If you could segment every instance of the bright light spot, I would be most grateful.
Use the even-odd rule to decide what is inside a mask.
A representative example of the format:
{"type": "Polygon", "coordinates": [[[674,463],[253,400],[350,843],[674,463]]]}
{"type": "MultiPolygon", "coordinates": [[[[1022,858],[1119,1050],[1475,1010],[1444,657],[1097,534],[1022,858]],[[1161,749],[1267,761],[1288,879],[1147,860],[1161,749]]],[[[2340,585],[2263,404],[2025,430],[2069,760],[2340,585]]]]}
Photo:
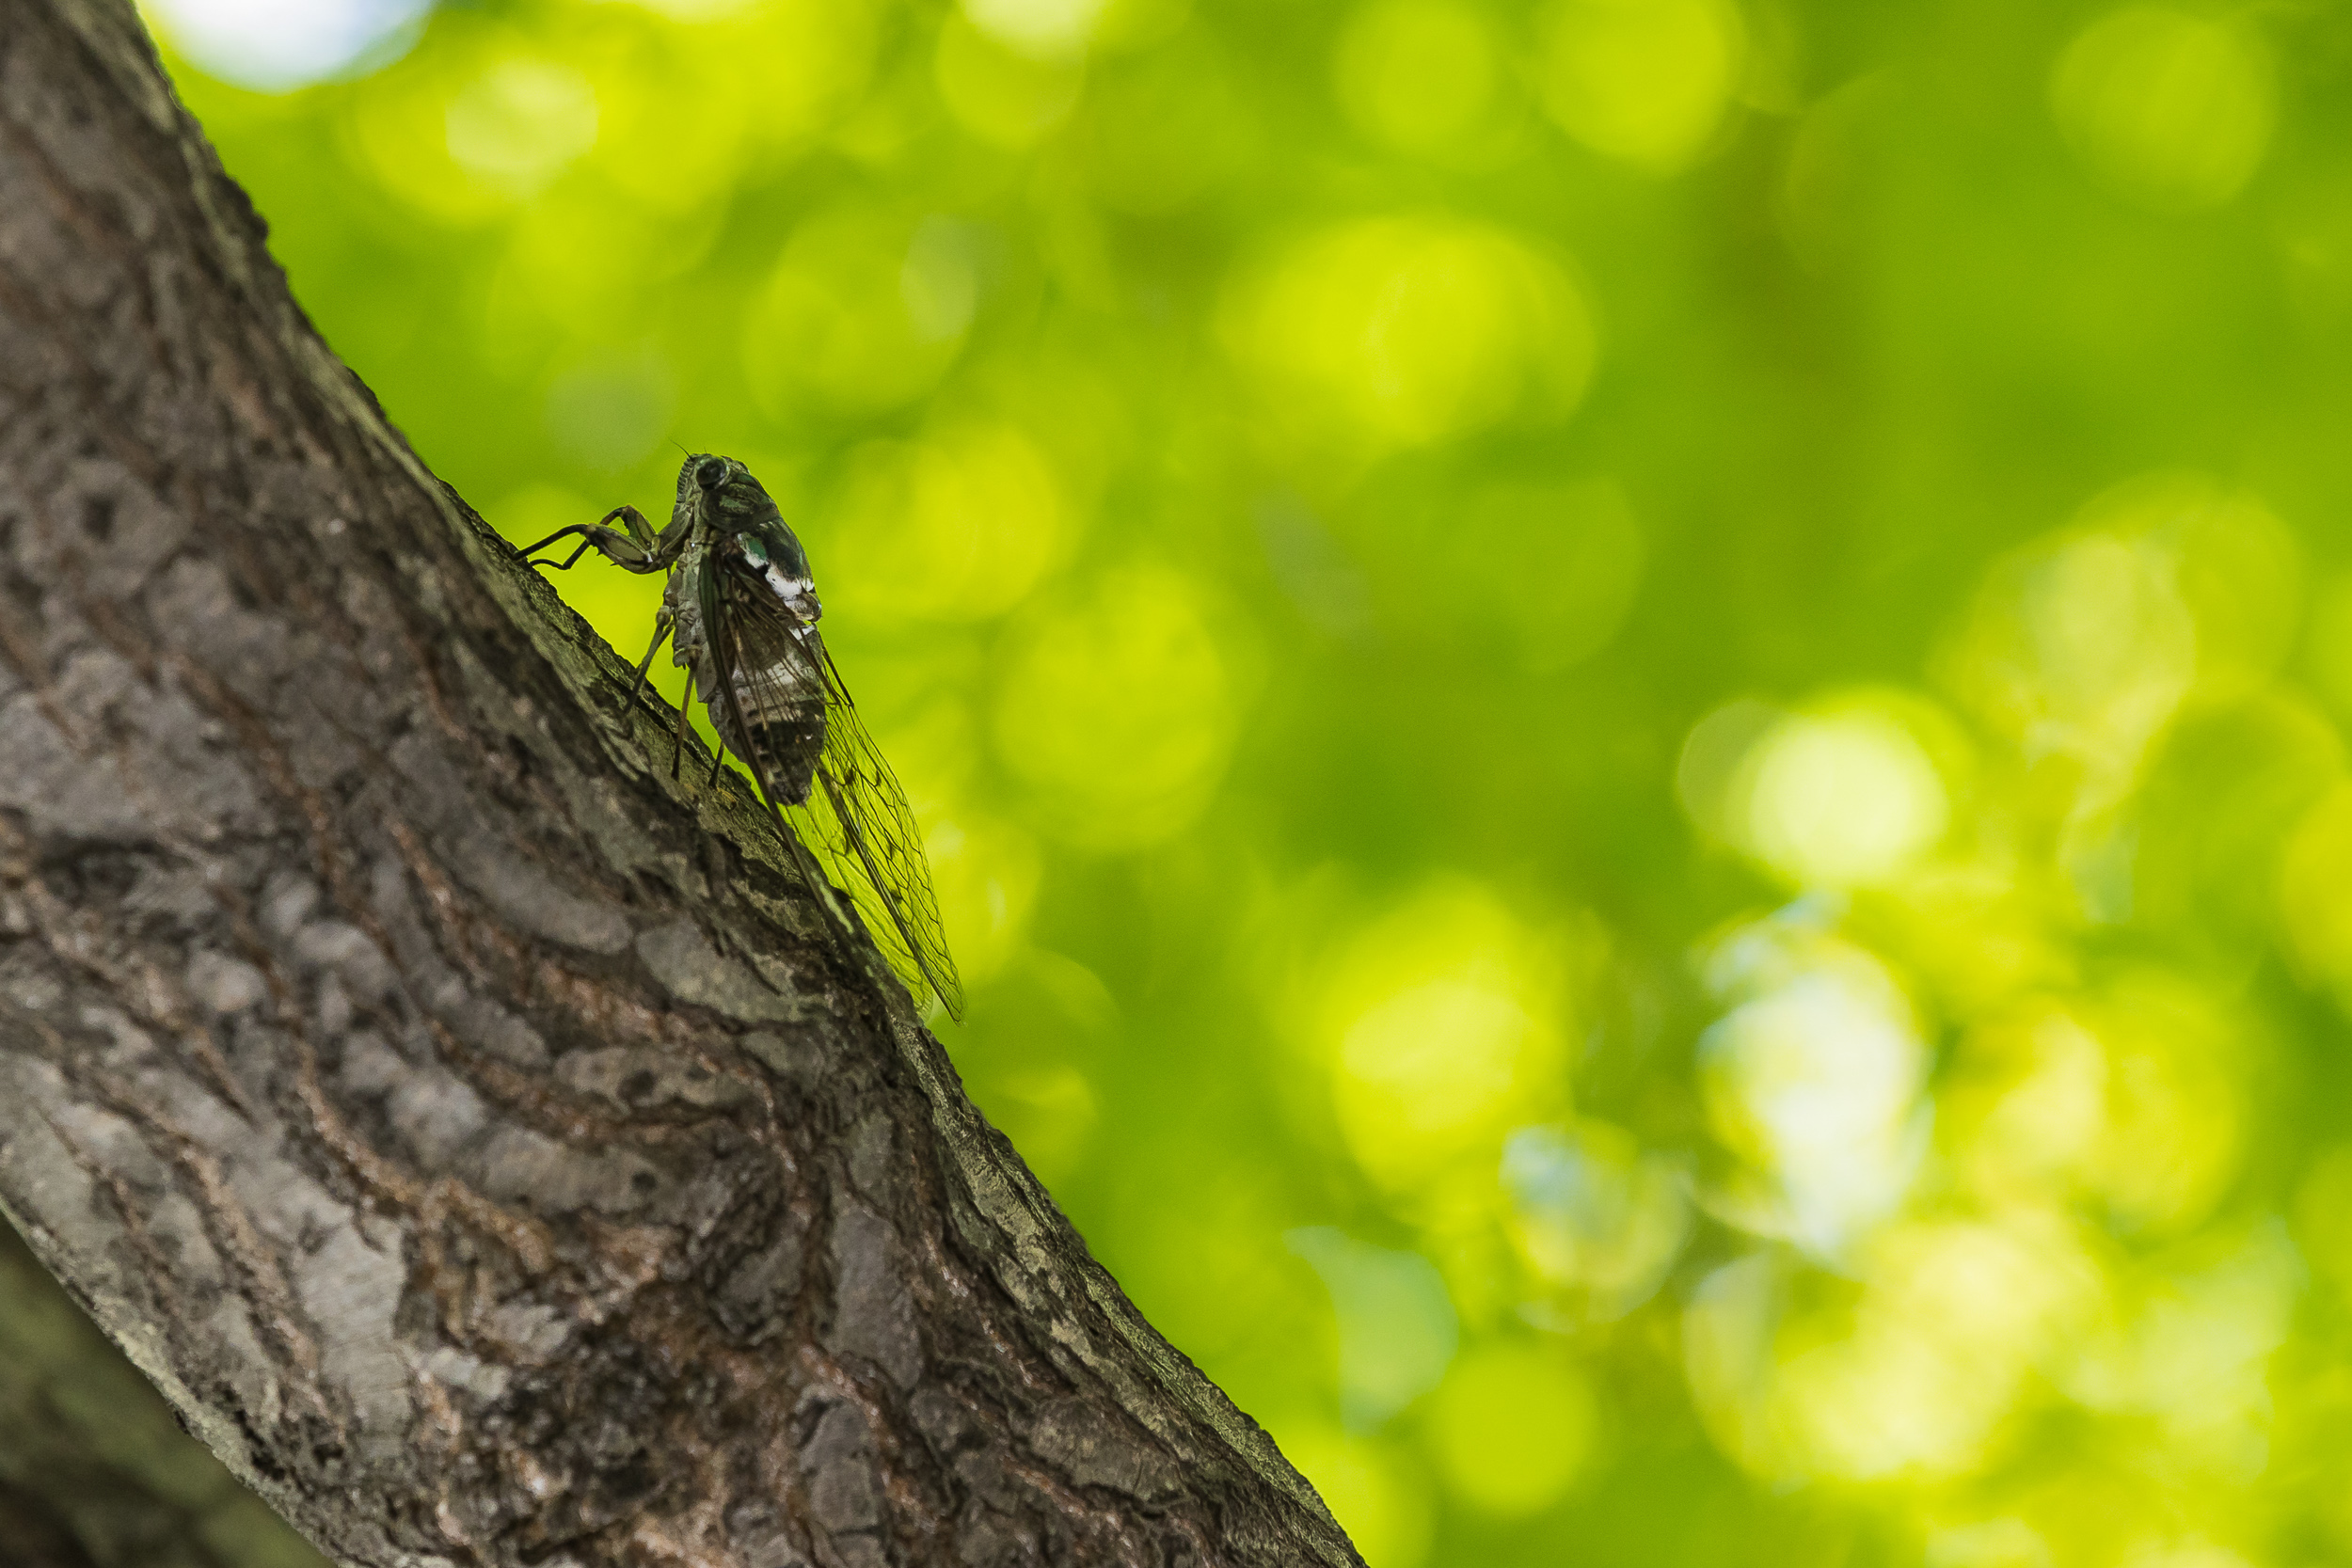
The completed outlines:
{"type": "Polygon", "coordinates": [[[2058,753],[2083,765],[2078,813],[2084,821],[2128,792],[2153,742],[2200,679],[2221,689],[2239,689],[2279,667],[2291,643],[2299,610],[2299,563],[2293,539],[2257,496],[2228,490],[2197,474],[2153,474],[2117,486],[2090,501],[2073,527],[2018,551],[1994,567],[1946,663],[1950,680],[1977,709],[2021,746],[2028,761],[2058,753]]]}
{"type": "Polygon", "coordinates": [[[514,56],[499,59],[450,100],[445,118],[448,152],[457,164],[487,181],[519,191],[535,190],[595,144],[597,126],[596,96],[587,80],[571,68],[547,61],[514,56]]]}
{"type": "Polygon", "coordinates": [[[2043,1365],[2095,1303],[2100,1276],[2061,1225],[2023,1218],[2013,1227],[1966,1222],[1901,1227],[1881,1235],[1861,1261],[1866,1288],[1842,1333],[1782,1363],[1773,1398],[1782,1403],[1812,1470],[1859,1481],[1903,1474],[1965,1475],[1982,1464],[2037,1366],[2043,1365]]]}
{"type": "Polygon", "coordinates": [[[2170,1541],[2142,1541],[2119,1559],[2120,1568],[2257,1568],[2253,1561],[2238,1552],[2198,1537],[2170,1541]]]}
{"type": "Polygon", "coordinates": [[[1473,1142],[1513,1096],[1525,1059],[1542,1047],[1536,1023],[1512,997],[1470,981],[1438,980],[1392,994],[1359,1016],[1343,1037],[1340,1061],[1342,1117],[1369,1163],[1392,1165],[1398,1162],[1383,1143],[1412,1149],[1451,1149],[1473,1142]]]}
{"type": "Polygon", "coordinates": [[[1454,1354],[1459,1337],[1455,1315],[1444,1284],[1435,1266],[1418,1253],[1389,1250],[1357,1241],[1329,1227],[1290,1231],[1287,1240],[1292,1249],[1315,1268],[1332,1295],[1339,1337],[1339,1384],[1343,1419],[1351,1430],[1366,1431],[1378,1426],[1440,1383],[1454,1354]]]}
{"type": "Polygon", "coordinates": [[[1195,581],[1170,570],[1146,567],[1107,576],[1076,604],[1033,616],[1022,625],[1000,686],[994,726],[999,752],[1011,772],[1030,784],[1041,827],[1059,837],[1098,848],[1130,848],[1158,841],[1183,828],[1204,807],[1224,774],[1245,695],[1233,661],[1238,627],[1230,622],[1213,629],[1211,610],[1195,581]]]}
{"type": "Polygon", "coordinates": [[[1595,150],[1660,174],[1677,171],[1704,150],[1715,133],[1741,69],[1746,41],[1738,13],[1724,0],[1564,0],[1548,13],[1537,68],[1547,108],[1561,127],[1595,150]]]}
{"type": "Polygon", "coordinates": [[[1824,1342],[1776,1369],[1773,1392],[1778,1411],[1794,1439],[1789,1460],[1804,1468],[1859,1481],[1887,1480],[1915,1465],[1946,1470],[1946,1449],[1971,1435],[1984,1414],[1977,1407],[1982,1389],[1955,1383],[1951,1368],[1914,1339],[1882,1340],[1824,1336],[1824,1342]]]}
{"type": "Polygon", "coordinates": [[[1989,1018],[1963,1037],[1944,1098],[1944,1122],[1967,1185],[1992,1202],[2037,1202],[2055,1193],[2078,1193],[2106,1207],[2112,1220],[2126,1229],[2169,1234],[2205,1217],[2236,1171],[2245,1108],[2237,1066],[2248,1054],[2247,1025],[2220,1014],[2197,990],[2163,974],[2143,973],[2120,976],[2101,991],[2060,1006],[2045,1001],[1989,1018]]]}
{"type": "Polygon", "coordinates": [[[2169,974],[2144,972],[2122,978],[2083,1010],[2084,1021],[2107,1052],[2106,1131],[2085,1180],[2123,1227],[2158,1234],[2177,1231],[2206,1217],[2238,1168],[2246,1108],[2237,1076],[2249,1055],[2248,1024],[2221,1014],[2201,990],[2169,974]]]}
{"type": "Polygon", "coordinates": [[[1817,1255],[1835,1258],[1901,1206],[1924,1152],[1929,1112],[1921,1098],[1928,1060],[1908,1000],[1870,956],[1834,939],[1768,921],[1721,942],[1708,958],[1709,983],[1719,991],[1745,998],[1700,1038],[1700,1066],[1709,1117],[1719,1134],[1772,1184],[1776,1199],[1741,1222],[1765,1233],[1779,1233],[1817,1255]]]}
{"type": "MultiPolygon", "coordinates": [[[[2032,654],[2052,695],[2077,711],[2091,710],[2120,698],[2168,710],[2193,647],[2193,632],[2173,591],[2166,562],[2119,538],[2102,534],[2081,539],[2059,549],[2026,586],[2025,608],[2032,654]]],[[[2150,727],[2144,719],[2132,728],[2150,727]]]]}
{"type": "Polygon", "coordinates": [[[1077,103],[1083,73],[1077,62],[1016,47],[954,14],[941,26],[933,71],[942,101],[965,127],[986,140],[1012,149],[1030,147],[1059,124],[1077,103]]]}
{"type": "Polygon", "coordinates": [[[2087,165],[2124,193],[2160,210],[2185,211],[2219,204],[2236,194],[2263,160],[2274,119],[2273,70],[2260,36],[2234,16],[2200,14],[2162,7],[2136,6],[2115,11],[2088,27],[2061,55],[2052,80],[2052,99],[2058,120],[2087,165]]]}
{"type": "Polygon", "coordinates": [[[1538,944],[1500,905],[1475,887],[1435,888],[1356,938],[1327,977],[1322,1029],[1332,1065],[1335,1109],[1350,1150],[1368,1174],[1392,1189],[1410,1190],[1463,1159],[1494,1160],[1504,1132],[1562,1096],[1556,987],[1538,944]]]}
{"type": "Polygon", "coordinates": [[[1277,416],[1288,420],[1303,396],[1306,414],[1338,421],[1376,444],[1421,444],[1457,436],[1518,414],[1564,417],[1581,398],[1597,353],[1594,327],[1581,293],[1560,269],[1501,230],[1438,219],[1378,219],[1334,230],[1296,248],[1269,270],[1247,278],[1229,296],[1220,325],[1229,351],[1262,378],[1277,416]]]}
{"type": "Polygon", "coordinates": [[[1568,1131],[1540,1127],[1513,1132],[1505,1146],[1500,1174],[1512,1204],[1512,1237],[1530,1264],[1545,1280],[1581,1298],[1581,1316],[1605,1322],[1619,1318],[1652,1296],[1679,1253],[1692,1225],[1683,1170],[1667,1157],[1642,1151],[1629,1133],[1588,1120],[1568,1131]]]}
{"type": "Polygon", "coordinates": [[[1763,1253],[1716,1271],[1697,1290],[1684,1320],[1685,1366],[1692,1391],[1719,1443],[1746,1467],[1780,1481],[1818,1475],[1851,1481],[1967,1476],[1997,1455],[2001,1437],[2100,1307],[2101,1276],[2064,1221],[2028,1211],[1994,1222],[1953,1221],[1890,1227],[1850,1259],[1859,1290],[1806,1291],[1786,1258],[1763,1253]]]}
{"type": "Polygon", "coordinates": [[[826,529],[826,578],[865,618],[977,621],[1000,614],[1024,599],[1064,551],[1073,530],[1060,487],[1041,452],[1019,428],[994,421],[948,424],[914,442],[872,442],[852,451],[826,529]]]}
{"type": "Polygon", "coordinates": [[[2046,1541],[2030,1525],[2012,1515],[1934,1530],[1927,1539],[1926,1568],[2054,1568],[2055,1559],[2046,1541]]]}
{"type": "Polygon", "coordinates": [[[1861,705],[1791,717],[1765,735],[1745,768],[1745,810],[1735,821],[1745,847],[1797,886],[1867,886],[1895,879],[1943,839],[1949,816],[1946,793],[1936,768],[1913,732],[1890,715],[1861,705]]]}
{"type": "Polygon", "coordinates": [[[2301,1284],[2300,1262],[2280,1228],[2272,1224],[2254,1231],[2235,1253],[2210,1269],[2156,1284],[2122,1323],[2090,1342],[2065,1379],[2068,1393],[2091,1410],[2154,1416],[2162,1424],[2170,1449],[2185,1459],[2196,1456],[2250,1481],[2264,1464],[2271,1406],[2268,1362],[2287,1335],[2301,1284]]]}
{"type": "Polygon", "coordinates": [[[1593,1398],[1585,1383],[1555,1346],[1509,1342],[1482,1346],[1462,1355],[1432,1401],[1429,1422],[1438,1465],[1452,1493],[1488,1513],[1513,1518],[1537,1513],[1563,1497],[1583,1467],[1593,1446],[1597,1423],[1593,1398]]]}
{"type": "Polygon", "coordinates": [[[209,75],[257,90],[280,93],[336,75],[359,63],[384,64],[414,39],[434,0],[140,0],[179,52],[209,75]]]}
{"type": "Polygon", "coordinates": [[[2107,1061],[2104,1047],[2073,1015],[2053,1006],[1994,1018],[1963,1037],[1952,1083],[1942,1097],[1945,1118],[1964,1172],[1976,1189],[1995,1200],[2026,1201],[2072,1181],[2093,1163],[2106,1127],[2107,1061]]]}
{"type": "Polygon", "coordinates": [[[1045,59],[1064,58],[1082,52],[1105,8],[1105,0],[961,0],[961,9],[975,26],[998,42],[1024,55],[1045,59]]]}
{"type": "Polygon", "coordinates": [[[1477,128],[1493,96],[1497,72],[1494,45],[1477,11],[1439,0],[1375,0],[1350,20],[1336,58],[1336,85],[1343,104],[1359,126],[1378,139],[1409,150],[1432,150],[1454,142],[1477,128]]]}
{"type": "Polygon", "coordinates": [[[1718,1446],[1737,1462],[1757,1473],[1783,1477],[1792,1472],[1791,1454],[1777,1430],[1771,1403],[1774,1342],[1783,1308],[1784,1259],[1769,1252],[1758,1252],[1713,1270],[1697,1284],[1682,1315],[1681,1338],[1685,1376],[1697,1410],[1718,1446]]]}

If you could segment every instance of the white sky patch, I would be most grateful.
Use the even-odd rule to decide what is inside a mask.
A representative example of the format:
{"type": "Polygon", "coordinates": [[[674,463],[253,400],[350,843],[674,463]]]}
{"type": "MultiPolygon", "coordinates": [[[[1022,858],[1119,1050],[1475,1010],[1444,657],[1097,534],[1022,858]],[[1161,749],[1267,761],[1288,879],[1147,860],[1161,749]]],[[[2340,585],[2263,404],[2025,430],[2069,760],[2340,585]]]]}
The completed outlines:
{"type": "Polygon", "coordinates": [[[335,75],[365,62],[381,63],[401,52],[421,28],[434,0],[141,0],[142,8],[179,53],[206,73],[233,84],[261,91],[286,92],[335,75]]]}
{"type": "Polygon", "coordinates": [[[1902,989],[1869,954],[1807,924],[1813,916],[1785,916],[1756,923],[1720,942],[1707,960],[1710,988],[1736,1004],[1700,1037],[1701,1080],[1717,1131],[1775,1195],[1771,1203],[1734,1221],[1760,1233],[1780,1235],[1817,1258],[1836,1259],[1901,1207],[1925,1153],[1931,1104],[1923,1094],[1930,1057],[1902,989]]]}

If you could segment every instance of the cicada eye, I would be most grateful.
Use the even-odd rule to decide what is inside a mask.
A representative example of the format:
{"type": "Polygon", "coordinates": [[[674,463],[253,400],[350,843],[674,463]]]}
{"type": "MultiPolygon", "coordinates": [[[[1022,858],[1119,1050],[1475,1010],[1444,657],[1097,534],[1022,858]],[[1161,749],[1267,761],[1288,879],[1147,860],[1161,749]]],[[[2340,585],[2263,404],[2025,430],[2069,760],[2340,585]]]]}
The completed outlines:
{"type": "Polygon", "coordinates": [[[707,489],[716,489],[725,482],[729,466],[725,459],[714,456],[706,459],[696,467],[695,477],[698,484],[707,489]]]}

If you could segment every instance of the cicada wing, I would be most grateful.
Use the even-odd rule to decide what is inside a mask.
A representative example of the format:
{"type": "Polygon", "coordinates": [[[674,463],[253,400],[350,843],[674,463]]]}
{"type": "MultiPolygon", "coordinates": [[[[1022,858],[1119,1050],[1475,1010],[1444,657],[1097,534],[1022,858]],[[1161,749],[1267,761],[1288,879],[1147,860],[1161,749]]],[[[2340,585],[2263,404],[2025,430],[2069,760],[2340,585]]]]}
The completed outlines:
{"type": "Polygon", "coordinates": [[[951,1018],[961,1022],[966,1001],[946,941],[921,835],[902,788],[862,721],[818,634],[811,627],[802,634],[825,684],[828,700],[825,741],[811,807],[820,799],[831,818],[827,838],[843,863],[854,858],[870,889],[886,906],[887,921],[951,1018]]]}
{"type": "Polygon", "coordinates": [[[815,626],[797,622],[758,587],[727,607],[740,752],[750,761],[771,803],[785,810],[837,884],[846,890],[867,930],[911,989],[929,987],[953,1019],[961,1021],[965,999],[946,939],[918,827],[902,789],[864,725],[815,626]],[[821,743],[809,721],[821,713],[821,743]]]}

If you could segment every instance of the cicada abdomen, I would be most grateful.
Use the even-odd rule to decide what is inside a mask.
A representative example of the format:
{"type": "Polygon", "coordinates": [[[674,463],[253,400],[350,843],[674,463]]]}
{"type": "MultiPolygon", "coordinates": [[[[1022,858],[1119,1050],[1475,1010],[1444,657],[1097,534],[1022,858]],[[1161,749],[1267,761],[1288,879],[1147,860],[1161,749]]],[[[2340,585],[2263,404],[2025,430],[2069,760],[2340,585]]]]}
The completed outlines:
{"type": "Polygon", "coordinates": [[[794,638],[815,638],[813,623],[822,610],[806,577],[804,562],[775,560],[755,531],[689,543],[664,594],[675,628],[674,663],[687,671],[724,745],[755,762],[781,805],[805,804],[825,743],[828,698],[817,660],[798,647],[781,648],[766,638],[747,647],[738,628],[754,618],[772,625],[780,609],[794,638]],[[731,645],[713,651],[704,628],[715,623],[731,645]],[[718,690],[722,677],[732,687],[732,705],[718,690]],[[710,599],[720,601],[722,614],[707,614],[710,599]],[[743,733],[734,733],[739,716],[743,733]]]}
{"type": "MultiPolygon", "coordinates": [[[[736,655],[726,662],[745,736],[726,738],[741,755],[759,759],[782,803],[796,806],[806,803],[826,740],[828,696],[815,659],[797,648],[791,657],[778,657],[776,650],[745,645],[739,640],[736,655]]],[[[766,591],[738,578],[723,583],[723,593],[751,594],[766,591]]],[[[795,641],[816,639],[815,629],[804,625],[795,629],[795,641]]],[[[814,608],[813,594],[805,599],[814,608]]],[[[730,617],[730,627],[740,623],[730,617]]]]}

